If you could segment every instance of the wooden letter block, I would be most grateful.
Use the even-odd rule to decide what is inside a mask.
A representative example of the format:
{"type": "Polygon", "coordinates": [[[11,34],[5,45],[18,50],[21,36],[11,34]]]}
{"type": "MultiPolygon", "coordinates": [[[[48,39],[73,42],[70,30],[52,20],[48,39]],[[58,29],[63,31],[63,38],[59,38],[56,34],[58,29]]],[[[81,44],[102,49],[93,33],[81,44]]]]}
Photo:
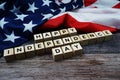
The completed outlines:
{"type": "Polygon", "coordinates": [[[75,35],[77,36],[71,36],[72,42],[76,43],[74,42],[80,42],[81,41],[79,37],[80,36],[75,35]]]}
{"type": "Polygon", "coordinates": [[[80,35],[79,36],[80,40],[80,44],[83,45],[88,45],[89,38],[88,38],[87,34],[82,34],[80,35]]]}
{"type": "Polygon", "coordinates": [[[74,55],[73,52],[73,51],[70,45],[65,45],[67,46],[62,46],[62,50],[64,54],[64,58],[67,59],[65,58],[70,58],[74,55]]]}
{"type": "Polygon", "coordinates": [[[63,29],[61,30],[60,31],[61,37],[65,37],[69,36],[69,33],[67,29],[63,29]]]}
{"type": "Polygon", "coordinates": [[[70,37],[64,37],[66,38],[62,38],[64,45],[67,44],[73,43],[72,42],[72,41],[70,37]]]}
{"type": "Polygon", "coordinates": [[[29,57],[27,58],[35,56],[35,51],[34,53],[35,48],[34,50],[34,44],[27,44],[29,45],[25,45],[25,49],[26,57],[29,57]]]}
{"type": "Polygon", "coordinates": [[[52,54],[54,61],[58,61],[63,60],[63,52],[61,48],[62,47],[55,47],[57,48],[52,48],[52,54]]]}
{"type": "Polygon", "coordinates": [[[36,43],[39,42],[43,41],[43,37],[41,33],[39,34],[35,34],[34,36],[34,40],[36,43]]]}
{"type": "Polygon", "coordinates": [[[106,30],[102,31],[105,36],[105,41],[112,39],[112,35],[113,35],[109,30],[106,30]]]}
{"type": "Polygon", "coordinates": [[[14,53],[13,48],[9,48],[11,49],[5,49],[4,52],[4,57],[6,61],[7,62],[11,62],[15,60],[15,56],[14,53]]]}
{"type": "Polygon", "coordinates": [[[21,59],[25,59],[26,57],[25,58],[24,46],[18,46],[20,47],[15,47],[14,50],[16,58],[16,59],[20,60],[21,59]]]}
{"type": "Polygon", "coordinates": [[[35,43],[35,51],[37,55],[43,55],[45,52],[45,48],[43,42],[39,42],[41,43],[35,43]]]}
{"type": "Polygon", "coordinates": [[[74,28],[68,28],[69,35],[72,36],[77,34],[77,30],[74,28]]]}
{"type": "Polygon", "coordinates": [[[56,39],[54,40],[53,41],[55,46],[59,46],[63,45],[63,43],[62,39],[56,39]]]}
{"type": "Polygon", "coordinates": [[[95,44],[97,40],[97,36],[93,33],[88,33],[87,35],[89,39],[88,45],[89,44],[95,44]]]}
{"type": "Polygon", "coordinates": [[[52,50],[51,50],[54,46],[54,45],[52,40],[48,40],[50,41],[46,41],[44,42],[45,48],[45,52],[48,53],[52,53],[52,50]]]}
{"type": "Polygon", "coordinates": [[[43,32],[43,37],[45,41],[52,39],[52,36],[50,32],[45,32],[44,34],[43,32]]]}
{"type": "Polygon", "coordinates": [[[105,38],[105,35],[100,31],[96,32],[95,33],[97,37],[97,43],[103,42],[105,38]]]}
{"type": "Polygon", "coordinates": [[[75,57],[77,55],[82,55],[83,51],[83,49],[80,44],[81,43],[73,43],[75,44],[71,44],[72,49],[73,49],[75,57]]]}
{"type": "Polygon", "coordinates": [[[52,31],[51,33],[54,40],[55,37],[55,39],[60,37],[60,32],[58,31],[52,31]]]}

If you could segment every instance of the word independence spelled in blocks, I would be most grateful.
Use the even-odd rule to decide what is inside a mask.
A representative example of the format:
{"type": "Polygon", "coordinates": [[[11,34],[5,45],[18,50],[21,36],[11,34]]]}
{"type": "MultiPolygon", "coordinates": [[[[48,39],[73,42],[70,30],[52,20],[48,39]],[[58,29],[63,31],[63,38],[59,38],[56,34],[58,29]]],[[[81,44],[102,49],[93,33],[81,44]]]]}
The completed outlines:
{"type": "Polygon", "coordinates": [[[19,46],[14,48],[6,49],[4,51],[4,57],[6,61],[7,62],[11,62],[11,61],[23,59],[35,56],[36,55],[42,55],[46,53],[52,53],[52,54],[54,61],[59,61],[65,59],[70,58],[77,55],[82,55],[83,51],[83,49],[81,45],[86,45],[93,44],[109,40],[112,38],[112,33],[108,30],[100,31],[92,33],[82,34],[77,34],[77,30],[74,28],[70,28],[66,29],[63,29],[56,31],[42,33],[36,34],[34,36],[34,42],[36,42],[32,44],[28,44],[24,46],[19,46]]]}

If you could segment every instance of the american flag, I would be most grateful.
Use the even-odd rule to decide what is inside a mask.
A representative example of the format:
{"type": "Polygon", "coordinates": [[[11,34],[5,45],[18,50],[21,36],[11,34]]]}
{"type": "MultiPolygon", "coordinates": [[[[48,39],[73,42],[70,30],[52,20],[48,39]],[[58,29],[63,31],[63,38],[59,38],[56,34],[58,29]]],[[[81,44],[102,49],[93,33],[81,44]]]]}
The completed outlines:
{"type": "Polygon", "coordinates": [[[39,31],[43,29],[47,30],[56,28],[62,25],[65,26],[74,27],[80,31],[87,32],[91,32],[108,29],[112,31],[113,32],[118,31],[120,28],[120,9],[119,11],[120,5],[120,1],[118,0],[1,0],[0,3],[0,52],[1,54],[0,55],[2,56],[2,51],[7,48],[13,47],[21,45],[27,41],[29,41],[33,36],[33,32],[35,32],[39,27],[39,31]]]}

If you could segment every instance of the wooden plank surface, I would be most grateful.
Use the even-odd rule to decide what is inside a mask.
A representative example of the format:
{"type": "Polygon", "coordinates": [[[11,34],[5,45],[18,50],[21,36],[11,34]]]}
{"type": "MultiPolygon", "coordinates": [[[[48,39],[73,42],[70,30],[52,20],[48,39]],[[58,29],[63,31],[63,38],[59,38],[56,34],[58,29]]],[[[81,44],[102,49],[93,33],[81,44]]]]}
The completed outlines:
{"type": "Polygon", "coordinates": [[[82,57],[80,56],[72,57],[74,58],[64,60],[60,62],[54,62],[51,54],[47,54],[42,56],[37,56],[35,57],[22,60],[19,60],[12,63],[6,63],[4,59],[2,57],[0,60],[0,80],[120,80],[120,33],[118,33],[114,35],[112,40],[99,44],[91,45],[82,47],[84,48],[84,53],[82,57]]]}

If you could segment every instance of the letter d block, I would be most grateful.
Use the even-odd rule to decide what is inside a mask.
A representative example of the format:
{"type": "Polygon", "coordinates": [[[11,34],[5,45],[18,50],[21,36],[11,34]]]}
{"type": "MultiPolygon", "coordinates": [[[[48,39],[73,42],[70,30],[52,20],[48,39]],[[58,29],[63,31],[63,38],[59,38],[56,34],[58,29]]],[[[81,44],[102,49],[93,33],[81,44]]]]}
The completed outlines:
{"type": "Polygon", "coordinates": [[[20,47],[15,47],[14,50],[16,58],[16,59],[20,60],[18,59],[25,59],[25,55],[24,48],[23,46],[18,46],[20,47]]]}
{"type": "Polygon", "coordinates": [[[54,61],[58,61],[63,60],[63,53],[61,47],[55,47],[57,48],[52,48],[52,54],[54,61]]]}
{"type": "Polygon", "coordinates": [[[62,46],[62,50],[64,54],[64,58],[67,59],[65,58],[70,58],[74,55],[73,52],[73,51],[70,45],[65,45],[67,46],[62,46]]]}
{"type": "Polygon", "coordinates": [[[39,43],[35,43],[35,51],[37,55],[43,55],[45,52],[45,48],[43,42],[39,43]]]}
{"type": "Polygon", "coordinates": [[[30,45],[25,45],[25,49],[26,57],[29,57],[27,58],[31,57],[35,56],[35,54],[34,49],[35,51],[34,46],[33,44],[28,44],[30,45]]]}
{"type": "Polygon", "coordinates": [[[77,55],[82,55],[83,51],[83,49],[81,45],[79,44],[81,43],[73,43],[75,44],[71,44],[72,49],[73,49],[75,57],[77,55]]]}
{"type": "Polygon", "coordinates": [[[5,49],[4,52],[4,57],[6,61],[7,62],[11,62],[15,60],[15,56],[14,53],[13,48],[9,48],[11,49],[5,49]]]}
{"type": "Polygon", "coordinates": [[[105,41],[112,39],[112,35],[113,35],[109,30],[106,30],[102,31],[105,36],[105,41]]]}

